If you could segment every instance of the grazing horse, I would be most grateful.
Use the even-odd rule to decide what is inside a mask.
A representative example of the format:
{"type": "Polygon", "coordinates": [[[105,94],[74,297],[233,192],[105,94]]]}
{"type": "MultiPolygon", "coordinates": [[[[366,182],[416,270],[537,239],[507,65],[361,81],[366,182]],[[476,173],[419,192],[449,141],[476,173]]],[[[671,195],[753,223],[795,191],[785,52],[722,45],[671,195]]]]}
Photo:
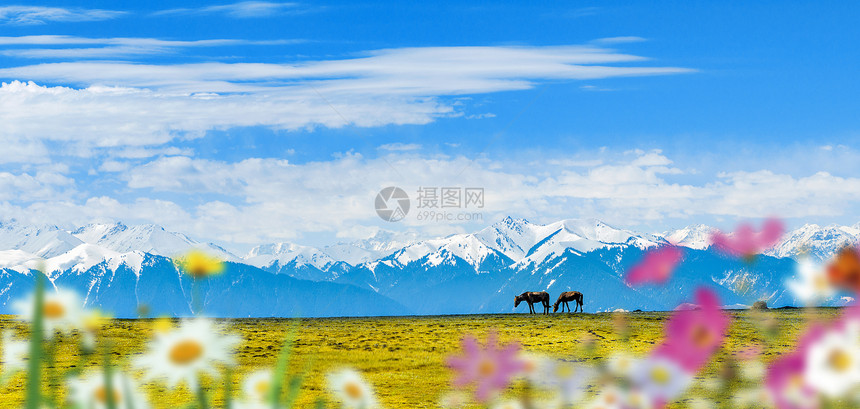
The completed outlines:
{"type": "Polygon", "coordinates": [[[583,307],[583,294],[577,291],[569,291],[567,292],[562,292],[559,296],[553,307],[553,313],[557,312],[559,305],[563,303],[562,308],[562,312],[564,312],[564,307],[567,307],[568,312],[571,312],[568,303],[570,301],[575,301],[577,303],[573,312],[575,312],[578,308],[580,312],[584,312],[583,307]]]}
{"type": "Polygon", "coordinates": [[[519,304],[520,302],[525,301],[529,304],[530,314],[536,314],[535,310],[533,306],[534,303],[541,302],[544,308],[544,314],[549,314],[549,294],[543,291],[541,292],[526,292],[520,295],[515,297],[515,309],[519,304]]]}

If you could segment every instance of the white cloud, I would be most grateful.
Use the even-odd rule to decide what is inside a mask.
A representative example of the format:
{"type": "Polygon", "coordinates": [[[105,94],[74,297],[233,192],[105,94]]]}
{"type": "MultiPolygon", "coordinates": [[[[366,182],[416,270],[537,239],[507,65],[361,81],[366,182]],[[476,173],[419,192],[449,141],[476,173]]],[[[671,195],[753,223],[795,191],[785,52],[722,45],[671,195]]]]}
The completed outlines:
{"type": "MultiPolygon", "coordinates": [[[[463,115],[455,110],[458,102],[443,97],[525,89],[546,80],[567,80],[684,73],[692,70],[674,67],[636,66],[643,58],[588,46],[558,46],[550,47],[436,47],[377,50],[356,58],[302,62],[293,64],[217,63],[154,65],[112,62],[63,62],[0,69],[0,78],[16,79],[0,86],[0,140],[14,138],[30,141],[29,152],[37,154],[41,143],[62,141],[70,155],[91,156],[97,148],[156,147],[174,140],[202,135],[207,131],[256,126],[289,130],[350,125],[368,127],[396,124],[426,124],[440,117],[463,115]],[[43,86],[17,79],[72,84],[77,87],[43,86]]],[[[29,37],[22,41],[37,43],[87,42],[93,39],[56,36],[29,37]]],[[[159,40],[139,39],[139,46],[163,47],[176,45],[159,40]]],[[[131,47],[131,39],[108,39],[131,47]]],[[[196,46],[202,42],[191,42],[185,45],[196,46]]]]}
{"type": "MultiPolygon", "coordinates": [[[[766,171],[719,174],[699,183],[679,183],[669,180],[675,175],[683,175],[680,169],[655,164],[669,162],[668,158],[656,160],[653,151],[623,160],[615,160],[559,171],[551,164],[481,161],[472,164],[464,175],[457,174],[471,161],[463,157],[433,158],[408,153],[394,153],[382,158],[369,159],[353,153],[330,161],[296,164],[274,159],[249,159],[232,163],[180,157],[163,157],[132,169],[128,175],[129,187],[197,197],[216,194],[222,198],[187,210],[191,218],[170,227],[202,236],[249,243],[294,239],[310,233],[340,234],[344,231],[367,230],[384,223],[378,219],[373,208],[373,199],[380,188],[392,185],[403,187],[415,200],[418,187],[469,186],[485,188],[485,207],[479,210],[487,221],[499,216],[511,214],[544,221],[574,217],[595,217],[630,226],[673,218],[686,219],[705,216],[754,217],[779,216],[805,218],[848,214],[856,209],[860,196],[860,178],[844,178],[821,172],[800,178],[766,171]]],[[[456,223],[428,223],[409,217],[400,226],[419,229],[426,234],[461,231],[467,227],[456,223]]]]}
{"type": "Polygon", "coordinates": [[[0,45],[30,46],[33,48],[11,48],[0,50],[0,55],[22,58],[44,59],[48,58],[65,59],[112,59],[157,54],[172,53],[179,49],[244,45],[277,45],[301,43],[305,40],[287,40],[255,41],[231,39],[217,39],[186,41],[176,40],[166,40],[151,38],[129,38],[125,37],[101,38],[82,37],[59,35],[32,35],[34,36],[0,37],[0,45]],[[63,48],[36,48],[44,46],[61,47],[63,48]]]}
{"type": "Polygon", "coordinates": [[[389,144],[380,145],[378,149],[389,151],[410,151],[422,149],[422,145],[418,144],[391,143],[389,144]]]}
{"type": "Polygon", "coordinates": [[[262,1],[244,1],[230,4],[209,6],[200,8],[179,8],[160,11],[155,13],[155,15],[192,14],[211,14],[216,13],[225,15],[236,18],[254,18],[269,17],[286,12],[300,12],[305,10],[299,8],[299,3],[281,3],[262,1]]]}
{"type": "Polygon", "coordinates": [[[95,21],[113,19],[127,13],[119,11],[96,9],[64,8],[54,7],[12,5],[10,6],[0,6],[0,23],[18,25],[32,25],[45,24],[49,22],[76,22],[95,21]]]}

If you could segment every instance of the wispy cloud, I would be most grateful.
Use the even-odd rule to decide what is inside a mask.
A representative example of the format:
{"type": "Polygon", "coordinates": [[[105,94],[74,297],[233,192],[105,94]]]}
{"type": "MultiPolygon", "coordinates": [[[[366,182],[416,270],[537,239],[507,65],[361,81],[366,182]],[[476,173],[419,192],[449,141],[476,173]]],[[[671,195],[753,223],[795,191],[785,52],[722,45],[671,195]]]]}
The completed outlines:
{"type": "Polygon", "coordinates": [[[233,39],[213,39],[188,41],[174,40],[166,40],[151,38],[127,38],[123,37],[109,38],[96,38],[56,35],[38,35],[34,36],[0,37],[0,45],[25,46],[31,46],[31,48],[13,48],[0,50],[0,54],[19,58],[62,59],[112,59],[133,56],[169,53],[181,49],[200,47],[214,47],[244,45],[279,45],[300,43],[305,40],[295,39],[256,41],[233,39]],[[34,48],[39,46],[62,47],[64,48],[34,48]]]}
{"type": "Polygon", "coordinates": [[[21,25],[34,25],[45,24],[51,22],[77,22],[96,21],[114,19],[127,13],[120,11],[97,9],[65,8],[36,6],[14,5],[9,6],[0,6],[0,23],[4,24],[21,25]]]}
{"type": "MultiPolygon", "coordinates": [[[[543,81],[570,81],[600,78],[680,74],[694,71],[686,68],[644,65],[645,58],[589,46],[566,46],[558,47],[438,47],[377,50],[356,58],[310,61],[287,64],[257,63],[218,63],[155,65],[117,62],[82,61],[41,64],[0,69],[0,78],[71,85],[75,87],[49,87],[27,82],[9,82],[0,87],[0,141],[25,138],[31,141],[62,141],[80,147],[71,151],[84,155],[99,147],[147,146],[163,144],[180,137],[192,137],[210,130],[257,126],[291,130],[317,127],[376,126],[391,124],[425,124],[441,117],[459,115],[457,104],[444,97],[528,89],[543,81]]],[[[148,39],[109,39],[114,43],[143,45],[155,47],[212,45],[234,40],[207,40],[203,42],[170,42],[148,39]]],[[[22,41],[51,43],[66,42],[85,43],[91,39],[40,36],[22,41]]],[[[0,41],[18,41],[7,37],[0,41]]]]}
{"type": "Polygon", "coordinates": [[[379,146],[379,150],[394,151],[412,151],[421,149],[423,145],[416,144],[392,143],[386,144],[379,146]]]}
{"type": "Polygon", "coordinates": [[[260,1],[245,1],[229,4],[209,6],[200,8],[180,8],[164,10],[153,13],[156,15],[199,14],[223,14],[235,18],[257,18],[268,17],[289,12],[299,12],[303,10],[298,3],[283,3],[260,1]]]}

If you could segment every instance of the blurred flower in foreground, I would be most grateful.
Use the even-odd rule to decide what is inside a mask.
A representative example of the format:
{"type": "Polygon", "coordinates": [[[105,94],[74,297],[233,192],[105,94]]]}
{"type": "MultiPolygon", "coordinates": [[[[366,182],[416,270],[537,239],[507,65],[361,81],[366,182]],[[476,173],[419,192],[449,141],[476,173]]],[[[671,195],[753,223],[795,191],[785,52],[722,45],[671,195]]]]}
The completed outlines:
{"type": "Polygon", "coordinates": [[[447,362],[449,367],[460,374],[452,381],[455,387],[463,387],[472,383],[476,384],[475,399],[481,402],[486,402],[491,395],[507,387],[514,376],[519,374],[524,368],[524,364],[518,355],[520,344],[512,343],[502,346],[498,345],[496,333],[490,333],[487,342],[486,349],[481,349],[476,338],[469,336],[463,337],[462,344],[464,355],[449,357],[447,362]]]}
{"type": "Polygon", "coordinates": [[[814,305],[835,295],[835,289],[830,283],[828,275],[823,266],[808,258],[799,259],[796,279],[787,281],[787,285],[794,295],[807,305],[814,305]]]}
{"type": "Polygon", "coordinates": [[[707,289],[701,288],[696,291],[695,301],[700,309],[676,311],[664,326],[665,340],[656,350],[654,354],[674,360],[685,370],[691,373],[696,373],[711,357],[722,344],[730,319],[721,311],[719,301],[715,293],[707,289]]]}
{"type": "Polygon", "coordinates": [[[351,369],[343,369],[336,372],[329,374],[327,378],[329,388],[338,398],[344,407],[348,408],[365,409],[371,409],[378,406],[373,390],[369,384],[365,382],[359,373],[351,369]]]}
{"type": "Polygon", "coordinates": [[[765,221],[760,232],[755,232],[752,225],[748,223],[741,224],[732,234],[728,235],[718,231],[715,232],[711,235],[710,240],[713,246],[720,251],[729,255],[737,257],[749,258],[770,248],[779,241],[784,231],[784,224],[778,219],[772,218],[765,221]]]}
{"type": "Polygon", "coordinates": [[[222,273],[225,267],[224,262],[216,257],[211,256],[200,250],[192,250],[180,257],[174,260],[175,264],[185,273],[195,278],[204,278],[222,273]]]}
{"type": "Polygon", "coordinates": [[[650,409],[651,407],[643,397],[639,393],[626,391],[614,386],[610,386],[605,388],[591,401],[584,408],[593,409],[650,409]]]}
{"type": "Polygon", "coordinates": [[[631,377],[635,385],[647,396],[656,407],[661,407],[665,404],[681,394],[689,386],[693,379],[693,374],[685,370],[677,361],[660,356],[652,356],[637,363],[632,372],[631,377]]]}
{"type": "Polygon", "coordinates": [[[831,283],[838,287],[850,290],[856,293],[860,293],[860,252],[856,247],[850,246],[845,246],[834,257],[829,264],[827,268],[827,275],[831,283]]]}
{"type": "Polygon", "coordinates": [[[11,330],[6,330],[3,332],[2,351],[2,361],[0,361],[0,378],[10,375],[17,371],[26,369],[27,365],[26,358],[29,352],[29,343],[25,341],[14,340],[11,330]]]}
{"type": "Polygon", "coordinates": [[[673,272],[682,259],[683,255],[682,251],[679,246],[671,245],[666,245],[647,251],[644,255],[641,261],[630,269],[624,280],[631,285],[636,285],[644,283],[652,283],[663,284],[670,278],[673,272]]]}
{"type": "Polygon", "coordinates": [[[847,321],[840,327],[832,328],[810,343],[805,356],[806,361],[804,374],[806,383],[822,393],[832,398],[844,396],[847,392],[860,383],[860,322],[854,321],[847,321]]]}
{"type": "MultiPolygon", "coordinates": [[[[69,393],[68,400],[75,406],[79,408],[100,409],[108,409],[108,390],[105,381],[105,373],[97,372],[81,378],[69,380],[69,393]]],[[[139,391],[137,385],[129,378],[119,373],[113,373],[111,381],[111,386],[115,409],[143,409],[148,408],[148,404],[139,391]]]]}
{"type": "Polygon", "coordinates": [[[198,389],[198,373],[218,374],[213,364],[218,363],[230,364],[233,360],[231,356],[233,349],[240,341],[238,337],[230,335],[218,335],[218,328],[212,321],[205,319],[195,319],[183,322],[180,328],[157,336],[149,343],[149,351],[135,362],[138,367],[145,370],[147,379],[165,378],[170,387],[174,387],[183,381],[187,383],[191,389],[198,389]]]}
{"type": "Polygon", "coordinates": [[[544,382],[547,368],[555,365],[555,361],[549,357],[539,354],[527,352],[520,352],[519,357],[523,364],[522,371],[518,374],[534,385],[541,386],[544,382]]]}
{"type": "Polygon", "coordinates": [[[819,404],[815,390],[806,384],[803,375],[805,363],[803,354],[795,352],[781,356],[772,362],[768,368],[765,385],[773,400],[774,405],[779,409],[819,408],[819,404]]]}
{"type": "Polygon", "coordinates": [[[544,368],[541,378],[544,385],[553,387],[558,392],[562,406],[574,405],[582,399],[589,382],[595,375],[593,371],[588,367],[570,362],[558,361],[554,361],[544,368]]]}
{"type": "MultiPolygon", "coordinates": [[[[75,329],[81,329],[84,325],[84,311],[83,306],[84,302],[75,291],[58,288],[54,291],[44,291],[43,317],[44,333],[46,337],[51,338],[57,331],[64,332],[70,332],[75,329]]],[[[35,294],[31,294],[24,299],[17,301],[13,304],[13,310],[22,318],[31,322],[34,316],[35,294]]]]}
{"type": "Polygon", "coordinates": [[[629,354],[624,352],[616,352],[606,358],[606,369],[614,376],[622,378],[629,378],[632,370],[637,362],[636,358],[629,354]]]}
{"type": "Polygon", "coordinates": [[[272,370],[258,370],[246,375],[243,385],[243,390],[245,398],[252,402],[262,403],[271,401],[272,384],[273,374],[272,370]]]}
{"type": "Polygon", "coordinates": [[[111,317],[97,309],[94,309],[86,312],[83,318],[83,323],[82,327],[83,331],[82,336],[82,344],[85,349],[89,351],[94,351],[96,344],[96,338],[104,327],[106,325],[110,322],[111,317]]]}

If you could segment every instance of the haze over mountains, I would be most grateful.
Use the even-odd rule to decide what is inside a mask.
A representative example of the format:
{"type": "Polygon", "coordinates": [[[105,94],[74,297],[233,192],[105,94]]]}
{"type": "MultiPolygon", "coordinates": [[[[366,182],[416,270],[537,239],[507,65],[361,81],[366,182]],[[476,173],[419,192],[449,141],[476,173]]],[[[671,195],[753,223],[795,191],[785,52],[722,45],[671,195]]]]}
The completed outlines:
{"type": "Polygon", "coordinates": [[[299,316],[378,315],[512,312],[512,297],[524,291],[548,290],[554,299],[560,291],[577,290],[585,293],[586,311],[672,309],[685,299],[697,285],[716,287],[726,305],[749,305],[760,298],[775,306],[800,304],[786,289],[785,281],[793,276],[798,255],[824,261],[845,244],[860,240],[860,225],[822,227],[810,224],[786,233],[780,243],[750,264],[735,260],[708,249],[711,227],[696,225],[659,234],[647,234],[614,227],[596,219],[564,220],[544,225],[508,217],[477,232],[419,241],[412,235],[381,232],[372,238],[318,248],[289,243],[262,244],[241,257],[211,243],[205,243],[155,225],[93,224],[69,231],[50,226],[28,226],[12,221],[0,223],[0,313],[7,313],[12,300],[30,291],[32,271],[42,263],[54,285],[72,287],[86,297],[86,304],[113,311],[120,316],[135,316],[138,305],[145,305],[154,313],[185,315],[193,313],[190,302],[190,281],[178,272],[169,258],[196,247],[230,262],[226,274],[204,283],[205,313],[221,316],[299,316]],[[684,262],[666,287],[631,288],[623,282],[624,271],[640,259],[645,249],[670,242],[686,247],[684,262]]]}

